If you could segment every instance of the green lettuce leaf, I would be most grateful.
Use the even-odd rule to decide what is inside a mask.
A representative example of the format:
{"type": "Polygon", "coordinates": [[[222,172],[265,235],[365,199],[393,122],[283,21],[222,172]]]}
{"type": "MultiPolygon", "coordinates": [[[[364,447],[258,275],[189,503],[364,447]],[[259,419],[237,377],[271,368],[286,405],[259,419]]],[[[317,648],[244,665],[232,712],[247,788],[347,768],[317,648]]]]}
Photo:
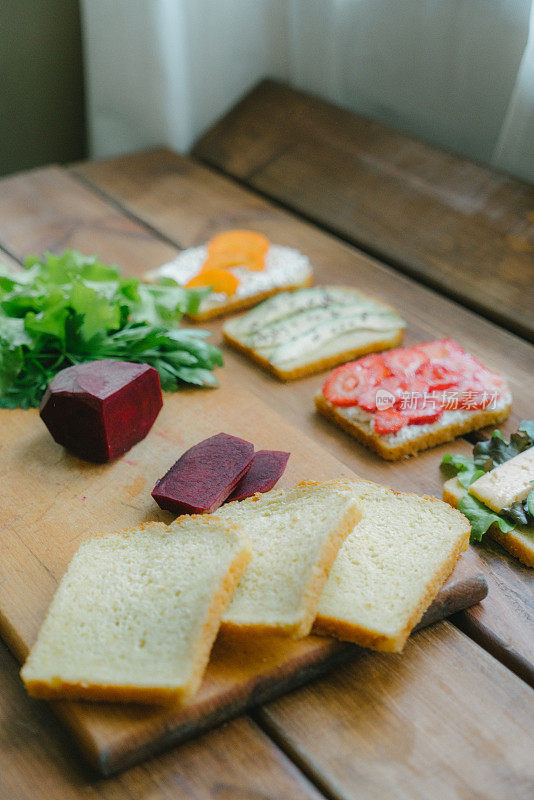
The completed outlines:
{"type": "Polygon", "coordinates": [[[510,440],[506,441],[499,430],[495,430],[489,440],[477,443],[473,449],[473,459],[462,455],[447,454],[443,457],[441,467],[450,475],[455,474],[466,492],[458,504],[458,508],[469,520],[472,526],[471,537],[472,541],[481,541],[484,534],[493,523],[497,524],[503,532],[513,531],[518,524],[534,524],[534,490],[530,492],[525,502],[518,502],[497,514],[467,492],[469,486],[488,471],[512,458],[534,445],[534,420],[523,420],[519,426],[518,432],[511,435],[510,440]]]}
{"type": "Polygon", "coordinates": [[[512,434],[509,441],[506,441],[499,430],[494,430],[489,440],[480,442],[475,445],[473,452],[475,462],[479,468],[487,472],[497,466],[504,463],[534,445],[534,438],[530,434],[534,425],[534,421],[525,421],[521,423],[517,432],[512,434]],[[526,426],[523,430],[521,426],[526,426]]]}
{"type": "Polygon", "coordinates": [[[484,471],[478,468],[473,458],[466,457],[462,455],[450,454],[445,454],[442,460],[441,465],[445,472],[450,476],[457,475],[458,480],[465,489],[472,483],[484,474],[484,471]]]}
{"type": "Polygon", "coordinates": [[[458,510],[462,512],[467,518],[471,525],[471,540],[480,542],[490,526],[494,523],[498,525],[502,532],[508,532],[514,530],[515,525],[511,523],[488,508],[478,500],[466,492],[458,504],[458,510]]]}

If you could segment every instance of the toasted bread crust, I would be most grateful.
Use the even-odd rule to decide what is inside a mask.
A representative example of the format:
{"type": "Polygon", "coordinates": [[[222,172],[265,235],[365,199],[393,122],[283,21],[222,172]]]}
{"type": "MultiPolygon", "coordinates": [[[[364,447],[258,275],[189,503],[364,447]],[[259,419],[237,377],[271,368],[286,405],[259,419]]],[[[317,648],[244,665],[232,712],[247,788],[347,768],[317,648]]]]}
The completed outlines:
{"type": "Polygon", "coordinates": [[[306,280],[300,283],[289,285],[280,286],[242,298],[232,299],[230,295],[228,300],[216,307],[193,314],[186,315],[189,320],[196,322],[202,322],[237,312],[254,306],[276,294],[287,291],[293,291],[311,286],[313,282],[313,275],[310,274],[306,280]]]}
{"type": "Polygon", "coordinates": [[[178,704],[184,701],[184,694],[183,690],[148,687],[97,684],[71,682],[62,680],[55,684],[40,680],[25,680],[25,687],[30,696],[38,699],[55,700],[61,699],[70,700],[87,700],[97,702],[128,702],[159,705],[165,705],[178,704]]]}
{"type": "MultiPolygon", "coordinates": [[[[534,567],[534,547],[530,548],[520,539],[516,536],[515,531],[505,532],[501,531],[498,525],[494,523],[486,532],[505,549],[527,567],[534,567]]],[[[456,508],[460,499],[453,493],[447,489],[445,484],[443,491],[443,500],[456,508]]]]}
{"type": "Polygon", "coordinates": [[[397,335],[389,339],[385,339],[363,347],[355,348],[320,359],[290,370],[281,370],[253,349],[246,346],[223,330],[223,337],[227,343],[247,356],[281,380],[289,381],[305,377],[371,353],[378,352],[392,348],[401,343],[403,337],[404,329],[398,329],[397,335]]]}
{"type": "Polygon", "coordinates": [[[413,455],[418,452],[449,441],[462,434],[490,425],[494,425],[501,422],[507,418],[510,412],[511,404],[498,411],[487,409],[473,411],[472,415],[463,421],[434,430],[409,441],[395,446],[390,446],[385,443],[384,437],[374,433],[369,433],[356,423],[343,416],[334,405],[327,400],[321,393],[315,397],[315,404],[318,412],[338,425],[361,443],[377,453],[386,460],[396,460],[413,455]]]}

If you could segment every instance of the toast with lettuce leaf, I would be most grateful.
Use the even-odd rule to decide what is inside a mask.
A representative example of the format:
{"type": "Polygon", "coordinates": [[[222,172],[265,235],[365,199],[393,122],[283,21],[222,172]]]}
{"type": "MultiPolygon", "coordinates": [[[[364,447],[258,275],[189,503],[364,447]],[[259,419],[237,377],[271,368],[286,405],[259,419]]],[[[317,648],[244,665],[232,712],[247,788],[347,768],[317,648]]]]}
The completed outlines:
{"type": "Polygon", "coordinates": [[[443,499],[463,513],[471,522],[471,540],[479,542],[486,533],[501,544],[505,549],[527,566],[534,567],[534,420],[524,420],[508,442],[498,430],[494,430],[491,439],[475,444],[472,459],[461,455],[445,454],[442,463],[443,470],[457,475],[444,483],[443,499]]]}

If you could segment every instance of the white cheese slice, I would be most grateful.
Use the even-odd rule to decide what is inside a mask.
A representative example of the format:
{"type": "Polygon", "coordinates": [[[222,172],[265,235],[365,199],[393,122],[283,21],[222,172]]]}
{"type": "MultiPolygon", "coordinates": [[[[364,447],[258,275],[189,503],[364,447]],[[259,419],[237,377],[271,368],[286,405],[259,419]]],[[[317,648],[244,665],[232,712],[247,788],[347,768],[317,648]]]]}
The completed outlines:
{"type": "Polygon", "coordinates": [[[499,512],[504,508],[508,507],[514,502],[524,500],[534,487],[534,447],[531,447],[508,461],[500,465],[473,482],[469,488],[469,493],[478,499],[495,512],[499,512]]]}

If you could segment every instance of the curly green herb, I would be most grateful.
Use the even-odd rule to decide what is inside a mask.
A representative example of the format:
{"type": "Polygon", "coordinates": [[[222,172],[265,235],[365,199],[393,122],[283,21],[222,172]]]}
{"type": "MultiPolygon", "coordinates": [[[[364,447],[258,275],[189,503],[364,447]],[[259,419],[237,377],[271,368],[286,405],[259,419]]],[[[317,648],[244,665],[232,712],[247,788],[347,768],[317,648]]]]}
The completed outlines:
{"type": "Polygon", "coordinates": [[[222,353],[205,339],[211,334],[203,330],[178,328],[183,313],[195,313],[209,289],[186,290],[170,279],[158,285],[143,284],[137,278],[122,278],[117,267],[103,264],[95,257],[70,250],[58,256],[46,252],[43,257],[29,256],[25,262],[25,270],[16,271],[0,265],[0,408],[37,407],[50,379],[63,368],[86,361],[109,358],[150,364],[158,370],[163,390],[174,390],[181,384],[216,387],[217,381],[211,371],[222,364],[222,353]]]}

